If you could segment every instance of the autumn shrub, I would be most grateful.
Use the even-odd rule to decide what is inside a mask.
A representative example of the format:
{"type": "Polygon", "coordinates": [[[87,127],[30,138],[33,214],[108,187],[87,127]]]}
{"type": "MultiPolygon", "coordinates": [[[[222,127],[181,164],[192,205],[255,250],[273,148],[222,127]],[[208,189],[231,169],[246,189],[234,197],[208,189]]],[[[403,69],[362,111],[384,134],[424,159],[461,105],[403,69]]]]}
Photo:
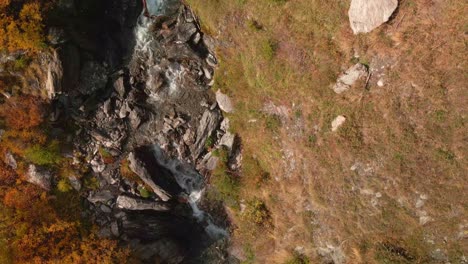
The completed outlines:
{"type": "Polygon", "coordinates": [[[69,179],[65,178],[63,178],[59,180],[57,184],[57,189],[61,192],[68,192],[72,190],[74,190],[73,189],[70,183],[69,179]]]}
{"type": "Polygon", "coordinates": [[[44,110],[42,102],[38,98],[31,96],[16,96],[18,97],[13,97],[0,106],[0,117],[4,118],[5,122],[9,129],[16,130],[26,129],[30,129],[40,125],[43,121],[43,110],[44,110]]]}
{"type": "Polygon", "coordinates": [[[247,203],[245,211],[243,213],[244,218],[248,221],[253,223],[259,226],[267,227],[271,227],[272,225],[272,221],[270,212],[267,207],[264,201],[261,200],[257,198],[256,198],[248,202],[247,203]]]}
{"type": "Polygon", "coordinates": [[[46,165],[50,166],[58,164],[62,161],[62,157],[60,153],[60,149],[58,141],[52,141],[49,145],[45,146],[38,145],[38,144],[34,145],[26,150],[25,154],[25,158],[31,162],[38,165],[46,165]]]}
{"type": "Polygon", "coordinates": [[[25,50],[34,53],[43,48],[45,44],[44,29],[42,11],[42,5],[38,2],[30,2],[21,6],[21,3],[16,1],[11,4],[9,0],[5,1],[3,0],[0,4],[0,11],[3,13],[0,16],[0,49],[6,49],[10,51],[19,50],[25,50]]]}
{"type": "Polygon", "coordinates": [[[16,172],[9,167],[4,162],[0,160],[0,185],[5,186],[9,186],[15,183],[15,182],[17,178],[16,172]]]}

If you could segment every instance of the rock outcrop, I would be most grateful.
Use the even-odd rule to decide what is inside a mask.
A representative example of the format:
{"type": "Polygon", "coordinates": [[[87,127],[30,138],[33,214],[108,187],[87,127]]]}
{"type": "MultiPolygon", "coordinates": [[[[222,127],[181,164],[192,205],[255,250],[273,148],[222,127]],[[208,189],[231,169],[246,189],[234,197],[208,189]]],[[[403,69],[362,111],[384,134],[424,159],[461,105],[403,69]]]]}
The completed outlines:
{"type": "Polygon", "coordinates": [[[28,171],[26,175],[26,179],[27,181],[40,187],[47,191],[51,190],[51,184],[52,176],[48,170],[44,168],[39,167],[35,165],[31,164],[32,165],[29,165],[28,171]]]}
{"type": "Polygon", "coordinates": [[[352,0],[350,8],[348,13],[349,17],[350,24],[354,34],[365,33],[371,32],[373,30],[389,20],[389,19],[398,6],[398,0],[352,0]]]}
{"type": "Polygon", "coordinates": [[[358,80],[363,78],[367,76],[368,75],[368,71],[365,65],[361,64],[362,63],[357,63],[351,67],[338,77],[337,82],[333,85],[332,89],[336,92],[334,93],[340,94],[346,91],[352,87],[358,80]]]}

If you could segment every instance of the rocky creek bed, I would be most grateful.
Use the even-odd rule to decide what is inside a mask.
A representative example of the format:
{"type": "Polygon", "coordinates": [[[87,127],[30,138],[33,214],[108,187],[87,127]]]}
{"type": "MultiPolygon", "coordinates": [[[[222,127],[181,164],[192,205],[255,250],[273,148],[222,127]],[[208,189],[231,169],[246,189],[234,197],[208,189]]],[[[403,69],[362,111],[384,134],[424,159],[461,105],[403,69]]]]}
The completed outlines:
{"type": "MultiPolygon", "coordinates": [[[[57,25],[49,30],[55,51],[44,57],[47,74],[45,88],[52,102],[51,120],[59,128],[66,123],[78,128],[68,137],[71,148],[68,154],[75,166],[88,167],[90,172],[86,177],[96,179],[93,189],[85,186],[74,174],[69,177],[73,187],[82,193],[88,209],[87,213],[100,228],[100,236],[114,238],[131,247],[142,261],[152,263],[157,260],[167,263],[218,263],[235,262],[219,247],[228,239],[227,224],[202,211],[199,206],[210,171],[214,169],[218,160],[210,151],[222,146],[230,151],[229,166],[234,169],[239,168],[241,157],[234,136],[229,131],[229,120],[225,119],[211,87],[217,62],[214,52],[213,40],[204,35],[192,10],[178,1],[140,1],[121,0],[96,2],[87,8],[88,1],[61,1],[61,16],[70,15],[73,19],[51,19],[57,25]],[[92,7],[94,12],[82,12],[92,7]]],[[[52,180],[37,173],[31,176],[31,181],[42,182],[52,180]]]]}

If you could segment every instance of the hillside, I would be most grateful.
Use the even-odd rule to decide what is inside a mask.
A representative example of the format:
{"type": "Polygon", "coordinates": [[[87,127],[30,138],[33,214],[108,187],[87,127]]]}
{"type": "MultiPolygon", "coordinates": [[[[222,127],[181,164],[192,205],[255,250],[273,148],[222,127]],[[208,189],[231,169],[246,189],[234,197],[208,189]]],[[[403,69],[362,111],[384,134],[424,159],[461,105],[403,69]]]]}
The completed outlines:
{"type": "Polygon", "coordinates": [[[461,0],[173,0],[0,0],[0,263],[120,263],[162,263],[239,264],[262,263],[295,264],[320,263],[467,263],[468,242],[467,113],[467,48],[468,2],[461,0]]]}
{"type": "Polygon", "coordinates": [[[298,0],[272,1],[212,1],[190,0],[190,4],[199,16],[204,30],[216,40],[220,66],[216,73],[214,89],[229,95],[234,103],[234,112],[228,114],[234,131],[243,140],[243,166],[241,175],[217,174],[212,181],[223,198],[229,196],[228,209],[234,230],[232,251],[247,263],[339,263],[466,263],[467,241],[466,217],[467,167],[466,106],[467,98],[466,29],[468,5],[463,1],[401,0],[389,21],[367,33],[353,34],[348,15],[351,1],[298,0]],[[357,81],[338,93],[332,89],[340,75],[358,63],[364,67],[357,81]],[[333,122],[340,115],[345,122],[333,132],[333,122]],[[219,180],[230,176],[233,181],[219,180]]]}

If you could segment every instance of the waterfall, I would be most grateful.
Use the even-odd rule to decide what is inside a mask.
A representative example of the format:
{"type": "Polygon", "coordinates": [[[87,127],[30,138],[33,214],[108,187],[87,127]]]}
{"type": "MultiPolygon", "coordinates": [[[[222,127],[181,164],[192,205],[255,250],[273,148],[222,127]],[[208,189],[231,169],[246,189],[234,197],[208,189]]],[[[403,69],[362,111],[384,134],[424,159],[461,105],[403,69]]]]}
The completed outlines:
{"type": "Polygon", "coordinates": [[[214,240],[220,239],[228,236],[228,233],[222,228],[215,225],[212,221],[211,217],[199,208],[198,204],[204,192],[204,181],[202,176],[187,164],[184,164],[178,160],[173,159],[171,160],[166,158],[161,148],[155,145],[154,148],[154,154],[156,159],[159,164],[172,172],[177,182],[188,195],[188,202],[192,209],[193,215],[200,223],[206,223],[205,229],[206,233],[214,240]]]}
{"type": "MultiPolygon", "coordinates": [[[[152,17],[159,16],[170,16],[176,13],[180,6],[180,0],[146,0],[147,13],[143,12],[138,19],[137,25],[134,31],[135,33],[136,43],[133,57],[139,59],[139,63],[143,63],[144,68],[147,77],[146,82],[147,88],[151,88],[155,79],[153,76],[163,70],[166,81],[165,93],[161,89],[156,93],[152,94],[152,98],[162,102],[166,96],[177,96],[182,86],[187,69],[177,63],[171,63],[164,69],[158,64],[159,44],[155,39],[151,31],[153,21],[152,17]]],[[[228,236],[228,233],[222,228],[215,225],[212,220],[211,216],[199,208],[198,204],[203,195],[204,189],[204,178],[199,173],[188,164],[185,164],[178,160],[166,158],[161,148],[155,145],[154,148],[154,156],[159,164],[172,172],[177,182],[186,193],[188,202],[192,210],[194,218],[204,226],[206,232],[212,240],[217,240],[228,236]]]]}

